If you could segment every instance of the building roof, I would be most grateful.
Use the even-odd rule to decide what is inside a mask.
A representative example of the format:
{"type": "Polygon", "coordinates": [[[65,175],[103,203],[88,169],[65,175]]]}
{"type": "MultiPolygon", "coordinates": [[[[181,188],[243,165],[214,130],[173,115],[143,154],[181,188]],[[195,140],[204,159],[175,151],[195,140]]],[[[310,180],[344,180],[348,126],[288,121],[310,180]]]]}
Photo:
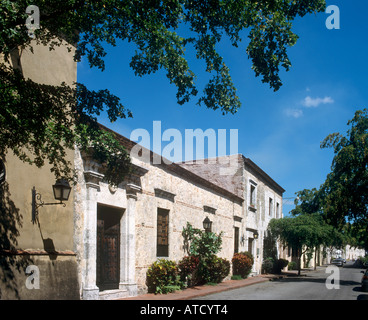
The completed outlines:
{"type": "MultiPolygon", "coordinates": [[[[227,197],[232,200],[238,202],[243,203],[244,199],[241,194],[232,191],[226,188],[221,184],[217,183],[197,174],[194,172],[177,163],[172,162],[169,160],[157,154],[150,150],[148,150],[150,154],[150,160],[152,166],[153,158],[158,156],[161,160],[158,165],[186,179],[199,184],[204,187],[212,190],[227,197]]],[[[115,135],[116,139],[128,150],[130,150],[139,143],[134,142],[118,133],[108,128],[103,125],[99,124],[102,129],[115,135]]],[[[142,146],[142,149],[147,150],[147,149],[142,146]]]]}
{"type": "Polygon", "coordinates": [[[256,172],[264,181],[266,183],[276,191],[280,193],[281,194],[285,192],[285,189],[284,189],[277,183],[264,171],[250,159],[242,155],[244,163],[247,166],[256,172]]]}

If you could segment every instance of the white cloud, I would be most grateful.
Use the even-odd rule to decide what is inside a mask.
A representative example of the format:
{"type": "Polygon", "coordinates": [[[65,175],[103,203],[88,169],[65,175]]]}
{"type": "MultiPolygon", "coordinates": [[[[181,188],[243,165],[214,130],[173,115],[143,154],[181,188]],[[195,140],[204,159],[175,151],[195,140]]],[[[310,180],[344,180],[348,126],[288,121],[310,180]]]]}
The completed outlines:
{"type": "Polygon", "coordinates": [[[295,118],[299,118],[299,117],[303,116],[303,111],[300,109],[293,109],[289,108],[291,109],[285,109],[284,111],[286,115],[286,116],[295,118]]]}
{"type": "Polygon", "coordinates": [[[317,107],[322,104],[329,104],[334,103],[334,100],[330,97],[327,96],[323,98],[312,98],[309,96],[308,96],[302,101],[302,105],[308,108],[313,107],[317,107]]]}

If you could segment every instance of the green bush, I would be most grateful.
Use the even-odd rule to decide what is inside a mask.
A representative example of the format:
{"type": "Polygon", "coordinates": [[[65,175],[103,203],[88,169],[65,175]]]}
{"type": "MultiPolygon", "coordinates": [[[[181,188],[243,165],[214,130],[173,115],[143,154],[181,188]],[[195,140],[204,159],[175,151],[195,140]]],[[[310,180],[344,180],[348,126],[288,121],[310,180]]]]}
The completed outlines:
{"type": "Polygon", "coordinates": [[[267,258],[263,261],[262,266],[262,273],[272,273],[274,268],[274,260],[271,258],[267,258]]]}
{"type": "Polygon", "coordinates": [[[297,267],[297,263],[293,261],[291,261],[290,263],[289,261],[288,268],[290,270],[295,270],[299,269],[297,267]]]}
{"type": "Polygon", "coordinates": [[[275,261],[274,266],[274,272],[278,274],[280,274],[284,268],[288,266],[289,262],[288,260],[284,259],[279,259],[275,261]]]}
{"type": "Polygon", "coordinates": [[[200,260],[198,268],[198,276],[199,284],[212,283],[218,283],[222,282],[225,277],[230,273],[230,263],[228,260],[215,256],[206,259],[200,260]]]}
{"type": "Polygon", "coordinates": [[[364,266],[365,264],[365,267],[368,263],[368,255],[364,256],[366,257],[359,257],[359,258],[362,262],[364,266]]]}
{"type": "Polygon", "coordinates": [[[240,253],[235,253],[232,259],[233,269],[233,275],[239,275],[243,278],[246,278],[250,273],[252,269],[253,261],[253,257],[248,254],[244,252],[240,253]]]}
{"type": "Polygon", "coordinates": [[[175,287],[175,288],[180,287],[179,277],[177,264],[173,261],[168,260],[164,259],[159,259],[152,264],[149,268],[147,272],[146,283],[148,288],[148,292],[153,293],[165,293],[172,292],[172,288],[175,287]]]}

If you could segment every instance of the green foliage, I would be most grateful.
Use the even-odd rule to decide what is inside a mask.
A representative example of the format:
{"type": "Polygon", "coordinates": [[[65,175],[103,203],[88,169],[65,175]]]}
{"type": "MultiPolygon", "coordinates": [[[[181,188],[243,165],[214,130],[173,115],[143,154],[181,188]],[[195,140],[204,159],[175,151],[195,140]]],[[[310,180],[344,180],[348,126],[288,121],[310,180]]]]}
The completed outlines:
{"type": "Polygon", "coordinates": [[[280,258],[281,259],[276,259],[269,257],[267,258],[265,258],[262,264],[262,272],[264,273],[268,273],[281,274],[282,270],[283,269],[288,266],[289,262],[288,260],[280,258]]]}
{"type": "Polygon", "coordinates": [[[188,253],[192,256],[196,256],[200,259],[208,258],[212,256],[217,254],[221,249],[222,243],[222,232],[218,235],[212,232],[205,232],[199,229],[192,227],[190,223],[187,223],[187,227],[183,228],[182,234],[184,239],[184,245],[187,249],[188,253]]]}
{"type": "Polygon", "coordinates": [[[232,259],[233,271],[233,275],[239,275],[243,278],[247,278],[251,271],[254,262],[253,258],[251,254],[247,252],[242,252],[240,253],[235,253],[232,259]]]}
{"type": "Polygon", "coordinates": [[[280,258],[281,259],[277,259],[274,264],[274,272],[277,274],[281,274],[282,270],[283,269],[288,266],[289,262],[288,260],[280,258]]]}
{"type": "Polygon", "coordinates": [[[321,215],[317,214],[302,214],[295,217],[285,217],[281,219],[272,219],[269,224],[268,228],[272,235],[278,238],[284,245],[295,249],[298,254],[299,264],[299,273],[300,271],[300,261],[302,254],[308,250],[315,248],[321,245],[331,245],[337,238],[335,229],[323,221],[321,215]]]}
{"type": "Polygon", "coordinates": [[[230,262],[225,259],[217,257],[216,254],[221,250],[222,240],[222,232],[218,235],[211,232],[205,232],[199,229],[192,227],[190,223],[187,223],[187,226],[183,230],[182,234],[184,239],[184,245],[190,255],[198,258],[198,264],[197,268],[194,272],[192,280],[192,284],[202,284],[210,282],[214,282],[217,283],[222,281],[230,272],[230,262]]]}
{"type": "Polygon", "coordinates": [[[329,134],[321,144],[321,148],[332,148],[335,154],[332,163],[330,172],[321,188],[321,193],[324,199],[323,204],[324,212],[329,223],[342,230],[345,225],[347,220],[354,225],[352,236],[367,249],[368,245],[368,198],[367,194],[368,186],[368,110],[365,109],[356,111],[354,117],[347,123],[350,128],[345,135],[338,133],[329,134]]]}
{"type": "MultiPolygon", "coordinates": [[[[244,34],[248,34],[249,43],[245,52],[252,62],[255,75],[275,90],[279,89],[282,83],[279,75],[281,67],[288,71],[291,64],[286,50],[296,43],[297,37],[292,31],[292,21],[309,13],[325,11],[325,0],[301,1],[259,1],[243,0],[239,1],[221,0],[217,1],[187,0],[162,1],[76,0],[18,0],[14,1],[2,0],[0,6],[0,45],[0,54],[8,62],[10,58],[25,49],[32,51],[31,40],[27,33],[25,8],[31,4],[40,7],[40,29],[35,31],[35,42],[47,46],[52,50],[66,42],[75,46],[75,62],[85,57],[90,66],[105,70],[106,47],[119,45],[126,41],[134,45],[136,50],[130,61],[130,66],[138,77],[164,70],[169,82],[177,87],[176,97],[178,104],[184,104],[199,93],[196,83],[197,75],[192,71],[186,54],[194,49],[195,58],[203,60],[209,79],[198,99],[198,104],[214,110],[220,109],[223,114],[236,113],[241,105],[227,65],[218,50],[224,37],[228,38],[234,47],[238,47],[244,34]]],[[[71,87],[63,85],[58,87],[42,86],[24,78],[21,72],[17,74],[0,62],[1,73],[0,78],[0,157],[5,156],[5,150],[13,150],[20,159],[41,167],[47,161],[51,164],[55,175],[71,179],[73,175],[71,163],[63,160],[67,151],[77,144],[85,151],[90,147],[97,149],[92,151],[106,166],[106,180],[113,184],[118,184],[130,170],[128,156],[123,147],[118,147],[112,135],[106,136],[106,132],[95,124],[96,117],[105,111],[111,121],[131,116],[131,112],[120,103],[120,99],[107,90],[89,91],[82,83],[71,87]]],[[[72,52],[72,45],[67,47],[72,52]]]]}
{"type": "Polygon", "coordinates": [[[201,260],[198,267],[198,277],[201,284],[208,283],[220,283],[230,272],[230,262],[227,260],[216,256],[212,256],[201,260]]]}
{"type": "Polygon", "coordinates": [[[294,202],[295,204],[295,208],[291,212],[292,215],[295,216],[302,214],[315,214],[317,213],[322,214],[323,212],[322,207],[322,202],[321,193],[315,188],[314,188],[310,190],[309,189],[305,189],[296,193],[296,198],[294,202]]]}
{"type": "Polygon", "coordinates": [[[274,269],[274,259],[270,257],[263,259],[262,268],[262,273],[272,273],[274,269]]]}
{"type": "Polygon", "coordinates": [[[367,266],[368,264],[368,255],[364,256],[366,257],[359,257],[360,262],[361,261],[364,266],[367,266]]]}
{"type": "Polygon", "coordinates": [[[290,261],[292,262],[289,262],[288,266],[288,270],[297,270],[298,268],[298,266],[296,262],[294,261],[290,261]]]}
{"type": "Polygon", "coordinates": [[[164,293],[172,292],[175,288],[180,287],[180,283],[178,278],[178,268],[175,262],[169,260],[163,259],[159,259],[153,263],[149,268],[146,275],[146,283],[148,288],[148,292],[155,293],[166,294],[164,293]]]}
{"type": "Polygon", "coordinates": [[[266,258],[271,258],[275,260],[277,257],[277,241],[276,237],[271,234],[271,232],[266,232],[263,242],[263,257],[266,258]]]}
{"type": "Polygon", "coordinates": [[[76,84],[74,89],[64,84],[57,86],[38,84],[29,79],[25,79],[19,70],[15,70],[0,63],[0,125],[2,129],[0,133],[0,157],[4,157],[8,150],[12,150],[17,157],[27,163],[41,167],[47,162],[51,165],[51,170],[57,178],[64,177],[70,180],[74,179],[73,164],[67,158],[67,152],[73,150],[76,144],[83,152],[90,153],[104,165],[106,178],[111,183],[117,185],[130,171],[130,160],[129,155],[123,146],[115,139],[114,134],[104,129],[97,123],[97,119],[93,114],[99,114],[104,108],[108,108],[109,117],[112,121],[118,117],[123,118],[130,115],[119,102],[118,98],[105,91],[92,92],[80,84],[76,84]]]}

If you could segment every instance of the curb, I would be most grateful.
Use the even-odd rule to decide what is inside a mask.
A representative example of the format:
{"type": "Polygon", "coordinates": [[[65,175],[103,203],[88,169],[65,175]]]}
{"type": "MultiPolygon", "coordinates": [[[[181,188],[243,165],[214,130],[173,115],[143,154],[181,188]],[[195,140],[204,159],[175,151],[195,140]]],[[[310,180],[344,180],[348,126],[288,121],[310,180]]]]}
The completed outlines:
{"type": "Polygon", "coordinates": [[[262,275],[240,280],[229,280],[221,283],[215,286],[206,285],[202,286],[198,286],[180,291],[175,292],[167,294],[145,294],[133,297],[123,298],[118,300],[188,300],[193,298],[205,296],[211,294],[218,293],[252,285],[255,284],[270,281],[281,277],[278,275],[262,275]]]}

